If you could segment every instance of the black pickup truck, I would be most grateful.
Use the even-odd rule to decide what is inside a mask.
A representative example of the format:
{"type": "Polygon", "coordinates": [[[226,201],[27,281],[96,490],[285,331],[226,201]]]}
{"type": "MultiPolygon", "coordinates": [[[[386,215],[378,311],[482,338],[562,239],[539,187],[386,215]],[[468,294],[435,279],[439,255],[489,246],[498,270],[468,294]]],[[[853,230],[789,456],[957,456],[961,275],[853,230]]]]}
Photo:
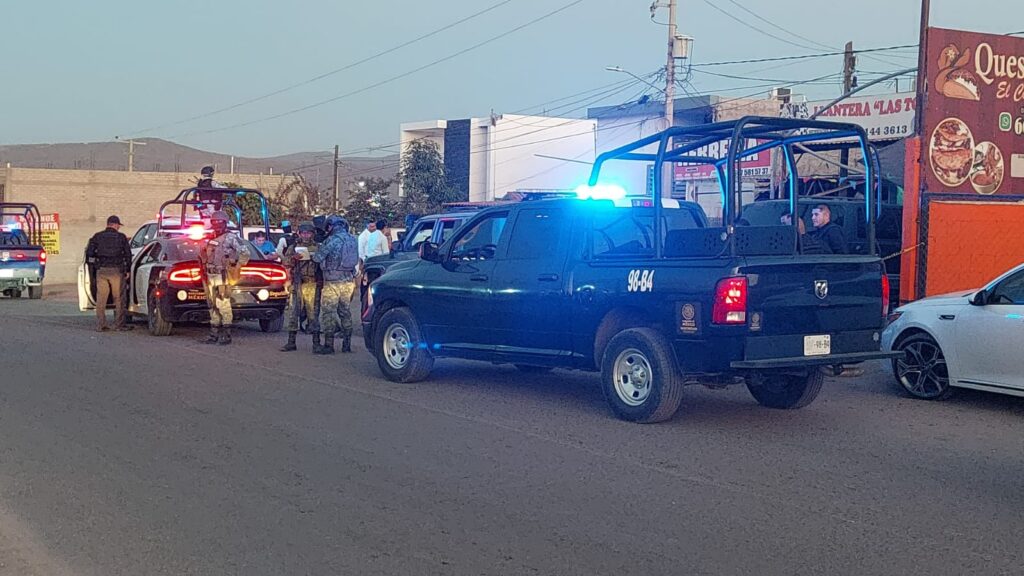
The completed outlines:
{"type": "MultiPolygon", "coordinates": [[[[528,373],[557,367],[600,371],[603,390],[614,414],[629,421],[656,422],[670,418],[679,407],[684,386],[745,384],[759,404],[787,410],[806,406],[818,395],[824,378],[820,368],[892,356],[879,350],[888,288],[882,262],[873,249],[875,208],[871,195],[864,200],[869,247],[863,255],[799,254],[796,225],[736,226],[743,209],[738,181],[743,157],[779,147],[793,169],[797,147],[818,153],[831,150],[853,137],[867,149],[864,132],[856,125],[762,118],[747,119],[692,128],[674,128],[598,157],[589,186],[581,187],[580,199],[534,201],[482,210],[441,246],[423,244],[419,260],[396,265],[370,287],[370,303],[362,318],[367,349],[373,353],[385,378],[408,383],[428,377],[436,357],[456,357],[516,365],[528,373]],[[609,160],[653,162],[657,175],[665,162],[702,162],[716,165],[723,192],[723,227],[709,227],[699,205],[625,195],[621,188],[599,184],[600,167],[609,160]],[[723,161],[694,152],[720,140],[731,142],[728,157],[723,161]]],[[[654,197],[661,197],[658,181],[654,197]]]]}

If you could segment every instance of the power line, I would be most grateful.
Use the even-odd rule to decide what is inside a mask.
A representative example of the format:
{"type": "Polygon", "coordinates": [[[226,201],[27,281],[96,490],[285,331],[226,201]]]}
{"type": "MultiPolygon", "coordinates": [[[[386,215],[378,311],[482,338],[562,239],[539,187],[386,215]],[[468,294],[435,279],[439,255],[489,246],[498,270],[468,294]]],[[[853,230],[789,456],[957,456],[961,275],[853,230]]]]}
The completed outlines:
{"type": "MultiPolygon", "coordinates": [[[[803,55],[739,60],[692,64],[691,67],[704,67],[743,64],[797,60],[827,57],[830,56],[845,55],[844,51],[831,52],[803,55]]],[[[915,48],[919,45],[914,44],[912,45],[905,45],[866,49],[854,50],[854,54],[881,52],[907,48],[915,48]]]]}
{"type": "Polygon", "coordinates": [[[427,33],[364,58],[298,83],[209,112],[141,130],[131,135],[137,135],[187,123],[216,115],[267,99],[351,69],[437,35],[493,11],[502,6],[510,3],[516,0],[503,0],[482,10],[427,33]]]}
{"type": "Polygon", "coordinates": [[[270,121],[312,109],[359,94],[423,71],[494,42],[563,12],[585,1],[586,0],[575,0],[554,10],[500,34],[406,72],[344,94],[291,110],[273,115],[249,121],[209,130],[198,131],[172,136],[175,138],[216,133],[270,121]]]}
{"type": "Polygon", "coordinates": [[[746,27],[751,29],[764,35],[775,39],[779,41],[795,47],[813,51],[818,49],[794,42],[788,40],[770,32],[766,31],[735,16],[724,9],[716,5],[709,0],[703,0],[705,4],[724,15],[746,27]]]}

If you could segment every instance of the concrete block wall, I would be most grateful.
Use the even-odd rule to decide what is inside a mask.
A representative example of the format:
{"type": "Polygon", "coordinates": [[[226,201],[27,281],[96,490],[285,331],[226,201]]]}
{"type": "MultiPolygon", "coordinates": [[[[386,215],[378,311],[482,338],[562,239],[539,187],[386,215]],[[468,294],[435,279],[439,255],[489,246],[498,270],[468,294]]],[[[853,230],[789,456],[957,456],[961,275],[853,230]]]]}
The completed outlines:
{"type": "MultiPolygon", "coordinates": [[[[185,173],[138,172],[40,169],[8,167],[3,173],[6,200],[12,202],[31,202],[36,204],[42,213],[59,213],[61,222],[60,237],[60,253],[49,258],[46,283],[77,283],[77,269],[82,260],[89,237],[105,227],[106,218],[112,214],[118,215],[124,224],[122,231],[130,238],[143,222],[154,219],[161,204],[172,198],[181,190],[195,185],[196,174],[185,173]]],[[[246,187],[260,189],[270,197],[289,176],[250,174],[219,175],[219,177],[246,187]]]]}

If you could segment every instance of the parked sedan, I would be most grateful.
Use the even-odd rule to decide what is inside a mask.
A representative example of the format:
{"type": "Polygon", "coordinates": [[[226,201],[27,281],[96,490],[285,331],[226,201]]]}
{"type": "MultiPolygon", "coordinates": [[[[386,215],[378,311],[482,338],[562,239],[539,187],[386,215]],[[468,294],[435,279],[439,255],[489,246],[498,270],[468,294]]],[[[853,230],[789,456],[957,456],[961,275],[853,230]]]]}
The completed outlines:
{"type": "MultiPolygon", "coordinates": [[[[146,317],[150,333],[157,336],[167,336],[177,322],[207,322],[209,318],[198,257],[204,241],[181,236],[169,237],[159,236],[142,248],[133,259],[127,288],[128,314],[146,317]]],[[[241,270],[241,278],[231,294],[234,321],[257,320],[263,332],[276,332],[282,328],[284,311],[287,301],[288,274],[283,266],[266,258],[251,243],[245,242],[250,251],[250,260],[241,270]]],[[[79,301],[81,311],[95,309],[94,272],[83,264],[79,271],[79,301]]]]}
{"type": "Polygon", "coordinates": [[[884,349],[904,352],[904,356],[893,361],[893,371],[897,381],[908,393],[917,398],[934,400],[947,398],[955,388],[969,388],[1024,397],[1024,356],[1021,352],[1024,339],[1024,263],[990,283],[982,289],[926,298],[899,308],[890,317],[890,323],[882,335],[884,349]]]}

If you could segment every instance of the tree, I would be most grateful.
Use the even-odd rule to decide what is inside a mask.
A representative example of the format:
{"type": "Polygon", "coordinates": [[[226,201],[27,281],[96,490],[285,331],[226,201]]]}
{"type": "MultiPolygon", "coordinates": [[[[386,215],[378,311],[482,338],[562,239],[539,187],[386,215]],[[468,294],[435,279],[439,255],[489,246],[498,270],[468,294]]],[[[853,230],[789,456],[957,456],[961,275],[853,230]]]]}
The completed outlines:
{"type": "MultiPolygon", "coordinates": [[[[258,196],[254,194],[244,194],[239,196],[235,195],[235,201],[241,209],[243,221],[244,225],[259,226],[264,225],[262,214],[262,204],[258,196]]],[[[272,198],[267,198],[267,206],[271,226],[278,225],[283,217],[284,211],[283,207],[273,202],[272,198]]],[[[229,189],[237,189],[244,188],[235,183],[225,182],[225,187],[229,189]]]]}
{"type": "Polygon", "coordinates": [[[444,203],[459,201],[459,193],[448,184],[443,160],[436,142],[425,139],[416,139],[407,144],[401,163],[400,175],[404,197],[403,206],[406,212],[423,213],[438,212],[444,203]]]}
{"type": "Polygon", "coordinates": [[[344,208],[345,215],[351,225],[356,229],[360,229],[363,222],[373,221],[384,219],[393,223],[403,216],[403,206],[389,195],[389,189],[395,181],[391,179],[371,177],[349,184],[348,194],[350,199],[344,208]]]}
{"type": "Polygon", "coordinates": [[[309,182],[300,175],[295,174],[293,178],[285,183],[274,193],[272,203],[280,208],[284,217],[291,220],[293,224],[306,220],[311,220],[314,215],[326,213],[330,208],[324,194],[316,185],[309,182]]]}

